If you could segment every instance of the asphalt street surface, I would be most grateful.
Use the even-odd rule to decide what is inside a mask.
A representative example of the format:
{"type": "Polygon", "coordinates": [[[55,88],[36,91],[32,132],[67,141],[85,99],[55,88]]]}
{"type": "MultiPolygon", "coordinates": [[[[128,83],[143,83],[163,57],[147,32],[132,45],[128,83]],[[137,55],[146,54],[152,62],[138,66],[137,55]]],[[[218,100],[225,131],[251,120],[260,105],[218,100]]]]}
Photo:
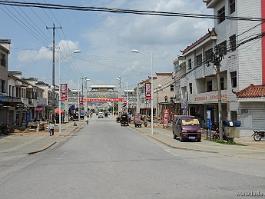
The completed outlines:
{"type": "MultiPolygon", "coordinates": [[[[99,119],[94,116],[86,127],[62,145],[23,159],[23,161],[11,162],[13,170],[0,179],[0,199],[7,199],[101,199],[149,199],[204,198],[246,198],[246,194],[264,194],[265,199],[265,173],[263,161],[244,159],[208,153],[187,151],[172,149],[140,134],[128,127],[122,127],[112,119],[108,118],[99,119]]],[[[0,165],[0,169],[11,165],[0,165]]]]}

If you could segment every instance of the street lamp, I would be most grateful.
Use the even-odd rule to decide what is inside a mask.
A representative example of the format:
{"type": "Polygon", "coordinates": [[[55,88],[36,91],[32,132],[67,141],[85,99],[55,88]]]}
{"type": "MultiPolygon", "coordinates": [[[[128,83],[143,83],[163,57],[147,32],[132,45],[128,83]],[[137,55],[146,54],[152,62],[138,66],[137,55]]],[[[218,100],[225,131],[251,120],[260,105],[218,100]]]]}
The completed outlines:
{"type": "Polygon", "coordinates": [[[161,90],[162,86],[163,85],[159,84],[156,90],[157,95],[156,106],[156,115],[158,119],[159,115],[159,110],[158,112],[159,108],[159,91],[161,90]]]}
{"type": "MultiPolygon", "coordinates": [[[[115,79],[119,81],[119,86],[118,97],[121,97],[121,90],[122,80],[121,76],[120,76],[115,79]]],[[[121,103],[119,101],[118,104],[118,113],[121,107],[121,103]]]]}
{"type": "MultiPolygon", "coordinates": [[[[153,127],[153,105],[154,107],[153,102],[153,93],[154,95],[153,86],[153,54],[151,51],[150,56],[150,69],[151,85],[151,132],[152,136],[154,134],[153,127]]],[[[144,55],[143,53],[138,50],[134,49],[130,51],[133,53],[136,53],[144,55]]]]}
{"type": "Polygon", "coordinates": [[[89,78],[85,79],[86,85],[86,112],[88,115],[88,100],[87,102],[88,94],[88,84],[87,86],[88,81],[91,81],[91,79],[87,79],[89,78]]]}

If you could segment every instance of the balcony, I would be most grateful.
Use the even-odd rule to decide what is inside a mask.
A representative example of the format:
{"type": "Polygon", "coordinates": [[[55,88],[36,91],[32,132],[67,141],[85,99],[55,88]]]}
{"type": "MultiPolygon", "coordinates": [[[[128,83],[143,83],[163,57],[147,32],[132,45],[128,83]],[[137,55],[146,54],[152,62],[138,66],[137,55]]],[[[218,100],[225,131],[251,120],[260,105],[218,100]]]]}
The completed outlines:
{"type": "Polygon", "coordinates": [[[37,106],[44,106],[48,105],[48,100],[44,98],[37,98],[37,106]]]}

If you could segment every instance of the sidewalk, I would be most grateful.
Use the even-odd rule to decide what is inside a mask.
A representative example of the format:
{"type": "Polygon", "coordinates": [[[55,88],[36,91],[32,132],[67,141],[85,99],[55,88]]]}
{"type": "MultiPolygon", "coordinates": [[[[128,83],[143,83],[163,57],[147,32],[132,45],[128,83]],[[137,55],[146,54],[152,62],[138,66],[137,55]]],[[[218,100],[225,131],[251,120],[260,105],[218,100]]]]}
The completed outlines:
{"type": "Polygon", "coordinates": [[[46,149],[59,142],[64,141],[65,137],[69,136],[75,132],[80,130],[85,124],[85,122],[81,121],[80,122],[76,122],[78,126],[74,126],[74,123],[72,122],[67,123],[62,125],[62,132],[60,135],[58,131],[58,126],[56,126],[55,132],[55,136],[49,136],[49,134],[47,130],[38,132],[29,131],[17,133],[14,133],[8,136],[4,136],[0,137],[0,154],[7,154],[11,153],[18,154],[31,154],[42,151],[46,149]]]}
{"type": "Polygon", "coordinates": [[[265,148],[265,141],[256,143],[258,142],[251,141],[251,137],[245,137],[234,140],[238,143],[243,144],[246,146],[237,145],[233,145],[221,144],[203,139],[202,140],[201,142],[181,142],[178,140],[173,139],[172,131],[171,127],[165,129],[160,126],[155,125],[157,126],[154,128],[154,135],[151,135],[151,129],[147,127],[147,128],[144,127],[140,128],[136,128],[135,129],[133,125],[130,125],[130,127],[145,135],[154,139],[159,142],[164,144],[172,148],[180,149],[185,150],[201,152],[215,153],[219,153],[227,155],[262,155],[259,157],[264,158],[265,148]]]}

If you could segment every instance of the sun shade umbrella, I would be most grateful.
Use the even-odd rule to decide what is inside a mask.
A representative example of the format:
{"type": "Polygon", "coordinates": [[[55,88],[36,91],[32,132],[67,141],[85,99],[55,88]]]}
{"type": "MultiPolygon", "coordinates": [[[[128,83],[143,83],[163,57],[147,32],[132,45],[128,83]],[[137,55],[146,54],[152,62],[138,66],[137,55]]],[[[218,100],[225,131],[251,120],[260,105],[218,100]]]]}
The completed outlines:
{"type": "Polygon", "coordinates": [[[57,114],[64,114],[64,110],[57,108],[53,111],[57,114]]]}

